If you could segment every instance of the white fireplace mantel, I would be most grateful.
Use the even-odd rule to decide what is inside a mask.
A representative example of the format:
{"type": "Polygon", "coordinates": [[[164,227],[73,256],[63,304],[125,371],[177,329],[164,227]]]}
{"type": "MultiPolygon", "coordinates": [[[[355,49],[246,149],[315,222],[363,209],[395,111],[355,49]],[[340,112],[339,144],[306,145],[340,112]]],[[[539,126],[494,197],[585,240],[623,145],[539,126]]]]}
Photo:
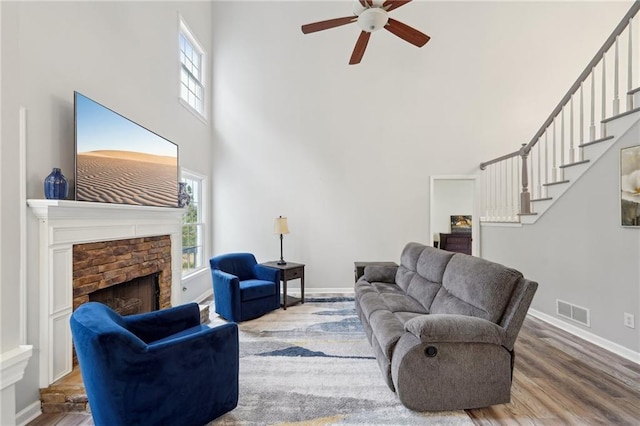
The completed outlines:
{"type": "Polygon", "coordinates": [[[73,290],[72,251],[73,245],[95,242],[164,235],[169,235],[171,239],[171,304],[176,306],[180,302],[182,245],[181,232],[183,209],[58,200],[31,199],[26,201],[39,223],[39,265],[40,317],[39,355],[40,387],[46,387],[72,371],[72,343],[69,322],[73,307],[73,290]]]}

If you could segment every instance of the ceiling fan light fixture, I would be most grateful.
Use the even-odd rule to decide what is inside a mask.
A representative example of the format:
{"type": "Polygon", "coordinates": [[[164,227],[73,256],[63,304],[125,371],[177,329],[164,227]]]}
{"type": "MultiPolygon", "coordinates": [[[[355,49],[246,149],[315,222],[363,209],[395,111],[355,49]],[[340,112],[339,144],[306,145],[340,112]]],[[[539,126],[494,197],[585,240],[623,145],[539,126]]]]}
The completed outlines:
{"type": "Polygon", "coordinates": [[[373,32],[377,31],[381,29],[387,24],[388,20],[388,13],[384,9],[378,8],[368,8],[360,13],[357,20],[359,27],[364,31],[369,32],[373,32]]]}

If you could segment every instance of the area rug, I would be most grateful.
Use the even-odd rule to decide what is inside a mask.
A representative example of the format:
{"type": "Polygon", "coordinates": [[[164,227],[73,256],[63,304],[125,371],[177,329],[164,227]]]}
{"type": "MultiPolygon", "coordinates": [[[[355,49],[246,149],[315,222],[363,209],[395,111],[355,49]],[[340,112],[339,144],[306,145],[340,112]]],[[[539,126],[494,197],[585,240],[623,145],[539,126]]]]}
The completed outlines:
{"type": "MultiPolygon", "coordinates": [[[[303,304],[277,310],[254,320],[239,323],[240,343],[239,403],[236,409],[214,421],[209,425],[285,425],[289,424],[322,425],[400,425],[404,424],[463,425],[474,424],[463,411],[417,413],[405,408],[385,383],[356,313],[352,298],[317,298],[308,300],[303,304]]],[[[223,322],[211,308],[212,326],[223,322]]]]}

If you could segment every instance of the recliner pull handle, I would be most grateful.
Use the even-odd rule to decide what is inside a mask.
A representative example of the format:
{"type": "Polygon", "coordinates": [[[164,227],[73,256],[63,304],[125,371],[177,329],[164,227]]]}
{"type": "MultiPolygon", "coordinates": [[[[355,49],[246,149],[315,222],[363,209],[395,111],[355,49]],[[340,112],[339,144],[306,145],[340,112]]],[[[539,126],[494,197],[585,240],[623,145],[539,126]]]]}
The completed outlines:
{"type": "Polygon", "coordinates": [[[437,348],[433,346],[427,346],[424,351],[426,357],[435,357],[437,354],[437,348]]]}

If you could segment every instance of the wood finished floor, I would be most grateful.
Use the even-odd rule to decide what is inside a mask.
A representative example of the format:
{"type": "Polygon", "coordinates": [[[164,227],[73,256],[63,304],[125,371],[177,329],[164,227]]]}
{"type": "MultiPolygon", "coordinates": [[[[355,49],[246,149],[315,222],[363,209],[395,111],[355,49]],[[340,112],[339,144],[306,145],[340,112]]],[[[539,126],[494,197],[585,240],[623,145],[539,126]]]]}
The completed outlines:
{"type": "MultiPolygon", "coordinates": [[[[467,411],[471,419],[479,425],[640,425],[640,366],[532,317],[527,317],[516,343],[516,358],[511,403],[467,411]]],[[[50,425],[67,426],[94,425],[90,415],[80,413],[42,414],[27,426],[41,426],[50,425]]]]}
{"type": "Polygon", "coordinates": [[[478,425],[640,425],[640,365],[636,364],[537,319],[528,316],[516,342],[516,361],[512,386],[511,403],[467,411],[467,415],[478,425]]]}

